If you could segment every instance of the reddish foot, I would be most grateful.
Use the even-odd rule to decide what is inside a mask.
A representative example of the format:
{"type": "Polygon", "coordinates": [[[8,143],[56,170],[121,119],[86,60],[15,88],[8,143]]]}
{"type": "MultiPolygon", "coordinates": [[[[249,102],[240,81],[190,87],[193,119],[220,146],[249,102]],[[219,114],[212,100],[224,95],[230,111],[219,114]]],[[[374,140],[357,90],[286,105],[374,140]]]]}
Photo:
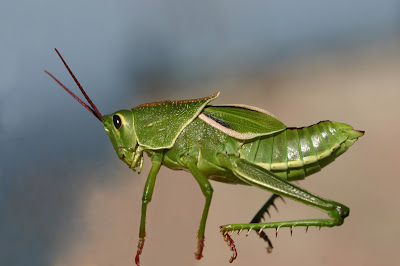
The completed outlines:
{"type": "Polygon", "coordinates": [[[199,260],[203,257],[202,252],[203,254],[204,242],[205,238],[203,237],[199,239],[198,238],[197,252],[195,252],[195,257],[198,261],[199,260]]]}
{"type": "Polygon", "coordinates": [[[138,243],[138,247],[136,256],[135,257],[135,261],[136,265],[140,266],[138,265],[140,265],[139,257],[142,252],[144,244],[144,238],[140,238],[138,243]]]}
{"type": "Polygon", "coordinates": [[[234,242],[231,237],[230,237],[228,233],[227,232],[224,236],[224,239],[227,243],[233,253],[229,261],[231,264],[237,257],[237,252],[235,247],[234,242]]]}

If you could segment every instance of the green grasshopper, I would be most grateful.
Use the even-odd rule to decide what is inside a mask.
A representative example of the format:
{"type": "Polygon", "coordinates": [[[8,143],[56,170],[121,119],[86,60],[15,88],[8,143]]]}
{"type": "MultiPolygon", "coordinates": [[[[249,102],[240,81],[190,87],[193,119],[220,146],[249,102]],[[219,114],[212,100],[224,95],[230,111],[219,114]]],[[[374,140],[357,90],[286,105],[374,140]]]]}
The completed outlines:
{"type": "Polygon", "coordinates": [[[263,230],[269,228],[276,228],[276,235],[280,227],[289,227],[291,231],[294,227],[303,226],[307,230],[309,226],[326,227],[340,226],[349,214],[349,208],[339,203],[319,197],[289,182],[300,180],[320,170],[348,149],[365,132],[356,130],[346,124],[326,120],[304,128],[288,128],[271,113],[255,107],[243,105],[230,105],[210,106],[210,102],[218,97],[219,93],[199,99],[176,101],[167,101],[144,104],[129,110],[121,110],[109,115],[102,116],[85,92],[56,48],[56,51],[91,107],[87,105],[51,74],[45,71],[49,75],[72,96],[101,121],[119,158],[133,170],[138,166],[140,172],[143,166],[143,152],[147,153],[151,159],[152,165],[144,188],[138,246],[135,262],[139,266],[139,256],[142,252],[146,234],[145,226],[147,206],[151,200],[158,171],[162,165],[174,170],[184,170],[190,172],[198,183],[205,197],[205,203],[198,232],[197,250],[194,257],[198,260],[202,258],[205,236],[205,227],[213,192],[210,180],[232,184],[251,185],[272,192],[272,196],[249,223],[241,224],[228,224],[220,227],[222,235],[233,253],[230,263],[238,256],[231,235],[235,231],[255,230],[268,244],[268,251],[272,251],[272,244],[263,230]],[[310,219],[261,223],[262,216],[274,203],[276,197],[286,197],[319,209],[327,213],[331,219],[310,219]]]}

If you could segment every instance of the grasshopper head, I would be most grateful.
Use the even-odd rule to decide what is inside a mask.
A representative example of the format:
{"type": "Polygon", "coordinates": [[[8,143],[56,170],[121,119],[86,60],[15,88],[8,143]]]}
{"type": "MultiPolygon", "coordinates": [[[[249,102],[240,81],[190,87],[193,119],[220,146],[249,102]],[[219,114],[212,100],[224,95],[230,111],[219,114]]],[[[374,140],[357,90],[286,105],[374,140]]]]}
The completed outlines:
{"type": "Polygon", "coordinates": [[[95,116],[98,120],[102,122],[105,130],[110,138],[111,142],[119,157],[122,160],[130,166],[134,168],[138,159],[140,159],[141,154],[140,152],[135,157],[135,153],[137,148],[137,139],[133,123],[133,115],[131,111],[126,110],[122,110],[103,117],[97,108],[86,93],[60,54],[57,49],[55,49],[65,66],[76,83],[89,104],[89,106],[85,103],[49,72],[44,71],[50,76],[74,98],[84,107],[95,116]]]}
{"type": "Polygon", "coordinates": [[[110,139],[114,148],[118,155],[118,157],[130,166],[131,166],[134,157],[137,144],[137,139],[134,127],[133,118],[133,113],[129,110],[121,110],[111,114],[103,116],[103,124],[104,128],[110,139]]]}

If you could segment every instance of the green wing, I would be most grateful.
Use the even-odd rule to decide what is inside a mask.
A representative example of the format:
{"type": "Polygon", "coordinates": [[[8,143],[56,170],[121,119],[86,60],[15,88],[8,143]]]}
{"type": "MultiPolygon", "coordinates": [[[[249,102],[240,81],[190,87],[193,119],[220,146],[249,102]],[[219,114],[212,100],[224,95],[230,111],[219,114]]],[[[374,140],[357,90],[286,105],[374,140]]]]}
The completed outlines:
{"type": "Polygon", "coordinates": [[[160,149],[171,148],[174,144],[177,138],[183,129],[198,116],[204,107],[211,101],[219,96],[219,92],[208,97],[198,99],[178,101],[168,101],[145,104],[139,106],[132,109],[136,134],[140,145],[146,148],[155,150],[160,149]]]}
{"type": "Polygon", "coordinates": [[[271,134],[285,130],[286,126],[274,116],[266,111],[255,107],[243,105],[228,105],[226,106],[208,106],[203,109],[202,114],[198,117],[206,122],[232,137],[239,139],[251,139],[257,137],[271,134]]]}

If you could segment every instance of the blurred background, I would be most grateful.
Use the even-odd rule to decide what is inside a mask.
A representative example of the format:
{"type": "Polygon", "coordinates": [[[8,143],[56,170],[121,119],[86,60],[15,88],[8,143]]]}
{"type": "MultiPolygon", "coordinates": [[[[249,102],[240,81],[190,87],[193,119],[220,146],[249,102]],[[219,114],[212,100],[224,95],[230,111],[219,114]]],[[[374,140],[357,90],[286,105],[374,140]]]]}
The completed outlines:
{"type": "MultiPolygon", "coordinates": [[[[400,126],[400,3],[394,0],[280,1],[242,1],[128,0],[12,1],[2,0],[0,7],[0,265],[84,265],[133,265],[138,237],[142,191],[150,165],[147,157],[142,175],[132,172],[116,155],[100,123],[42,71],[48,70],[79,95],[77,88],[53,49],[58,48],[94,102],[103,114],[153,101],[200,98],[221,90],[221,95],[213,104],[242,103],[269,110],[289,126],[307,126],[323,119],[344,122],[367,133],[349,151],[319,173],[301,181],[299,185],[321,196],[338,201],[350,207],[351,213],[341,227],[316,229],[295,228],[291,238],[289,229],[281,229],[276,240],[274,230],[267,230],[275,247],[272,254],[267,254],[264,242],[254,234],[233,236],[239,253],[235,265],[397,265],[400,233],[398,154],[400,143],[396,141],[400,126]]],[[[194,259],[197,230],[205,198],[191,174],[162,168],[158,177],[153,199],[148,210],[146,243],[141,259],[142,265],[227,265],[231,254],[219,231],[219,225],[248,222],[269,197],[270,193],[254,188],[213,182],[214,194],[207,226],[204,257],[200,262],[194,259]]],[[[323,213],[292,201],[277,202],[278,212],[271,210],[273,220],[326,217],[323,213]]]]}

